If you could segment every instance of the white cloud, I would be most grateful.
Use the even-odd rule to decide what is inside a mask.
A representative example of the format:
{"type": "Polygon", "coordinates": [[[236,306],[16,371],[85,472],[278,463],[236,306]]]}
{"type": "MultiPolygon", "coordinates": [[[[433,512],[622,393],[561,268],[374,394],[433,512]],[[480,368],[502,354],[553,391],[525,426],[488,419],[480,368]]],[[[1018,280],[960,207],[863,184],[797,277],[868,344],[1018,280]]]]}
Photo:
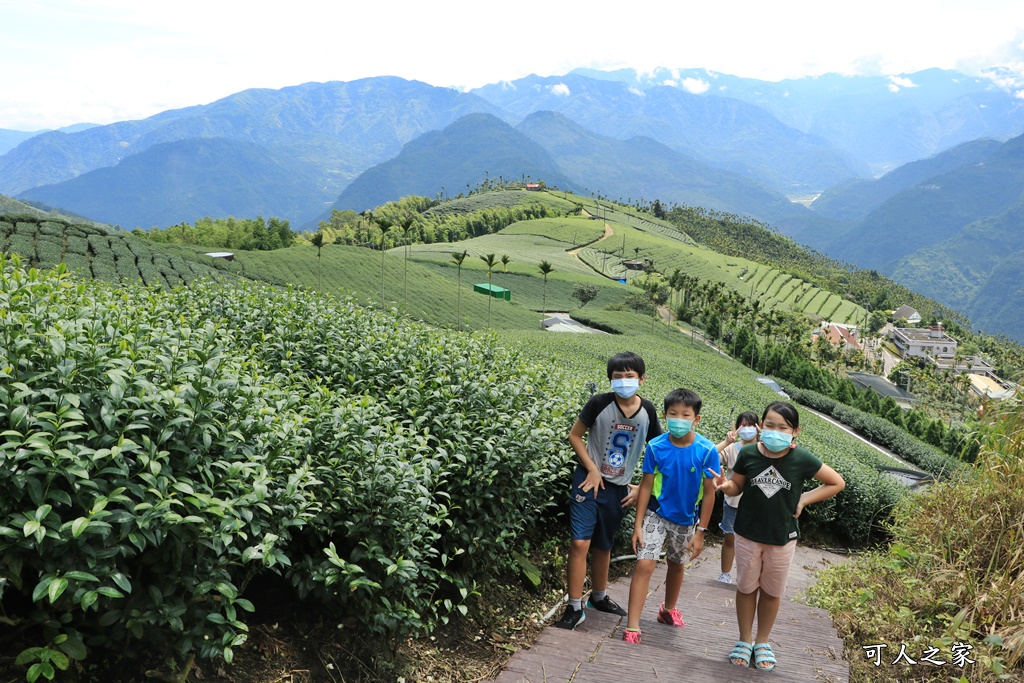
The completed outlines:
{"type": "Polygon", "coordinates": [[[1014,95],[1016,98],[1024,100],[1024,90],[1019,90],[1014,93],[1014,95]]]}
{"type": "MultiPolygon", "coordinates": [[[[584,8],[598,25],[619,19],[622,4],[607,1],[548,3],[544,23],[528,12],[507,12],[469,0],[450,0],[442,14],[431,3],[292,3],[284,13],[271,0],[252,0],[241,13],[235,3],[200,0],[0,0],[0,68],[5,93],[0,102],[0,128],[36,129],[86,121],[102,123],[148,116],[167,109],[206,103],[248,88],[277,88],[309,82],[344,81],[386,75],[469,88],[527,76],[556,77],[578,67],[601,69],[634,68],[640,77],[656,68],[678,88],[684,76],[699,74],[699,81],[713,81],[716,73],[771,80],[836,73],[873,75],[908,74],[930,67],[959,70],[973,77],[989,67],[1024,64],[1024,12],[1020,0],[976,0],[972,2],[865,0],[840,23],[821,22],[821,2],[786,0],[782,3],[742,0],[732,3],[668,3],[640,0],[629,7],[636,16],[658,16],[640,40],[596,41],[589,31],[565,32],[584,8]],[[455,30],[462,37],[457,41],[438,41],[436,35],[455,30]],[[520,36],[529,33],[536,48],[523,51],[520,36]],[[348,28],[342,49],[338,43],[338,26],[348,28]],[[678,39],[682,22],[697,29],[678,39]],[[388,39],[382,48],[378,29],[388,26],[388,39]],[[486,30],[500,15],[503,31],[486,30]],[[60,108],[52,105],[54,91],[62,94],[60,108]]],[[[1002,86],[1008,93],[1024,89],[1024,70],[1014,69],[1021,80],[1002,86]]]]}
{"type": "Polygon", "coordinates": [[[890,80],[892,84],[904,88],[910,88],[919,87],[914,83],[908,78],[896,76],[890,76],[890,80]]]}
{"type": "Polygon", "coordinates": [[[982,71],[982,77],[989,79],[996,86],[1007,91],[1012,91],[1024,86],[1024,61],[1015,61],[1004,64],[1002,67],[987,69],[982,71]]]}
{"type": "Polygon", "coordinates": [[[516,86],[513,81],[504,80],[500,82],[502,90],[517,90],[516,86]]]}
{"type": "Polygon", "coordinates": [[[663,85],[671,87],[675,87],[679,84],[674,80],[670,79],[667,79],[662,82],[662,86],[663,85]]]}
{"type": "Polygon", "coordinates": [[[894,83],[890,83],[888,86],[888,90],[893,93],[897,93],[900,92],[900,87],[894,83]]]}
{"type": "Polygon", "coordinates": [[[702,94],[708,91],[710,84],[702,79],[689,77],[682,81],[682,88],[687,91],[693,94],[702,94]]]}
{"type": "Polygon", "coordinates": [[[555,95],[564,96],[568,97],[571,93],[569,88],[565,83],[559,83],[550,87],[550,92],[555,95]]]}
{"type": "Polygon", "coordinates": [[[645,97],[646,95],[643,91],[636,87],[632,85],[628,87],[628,91],[633,94],[639,97],[645,97]]]}

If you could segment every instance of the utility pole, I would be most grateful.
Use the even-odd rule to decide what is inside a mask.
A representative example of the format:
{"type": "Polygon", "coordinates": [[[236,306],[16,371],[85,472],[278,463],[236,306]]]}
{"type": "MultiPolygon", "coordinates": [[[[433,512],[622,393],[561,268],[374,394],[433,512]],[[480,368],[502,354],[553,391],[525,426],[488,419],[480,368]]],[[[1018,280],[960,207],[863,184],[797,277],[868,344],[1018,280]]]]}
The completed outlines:
{"type": "Polygon", "coordinates": [[[911,379],[909,373],[905,371],[901,371],[897,374],[902,377],[905,377],[906,381],[906,392],[911,393],[910,389],[911,383],[911,379]]]}

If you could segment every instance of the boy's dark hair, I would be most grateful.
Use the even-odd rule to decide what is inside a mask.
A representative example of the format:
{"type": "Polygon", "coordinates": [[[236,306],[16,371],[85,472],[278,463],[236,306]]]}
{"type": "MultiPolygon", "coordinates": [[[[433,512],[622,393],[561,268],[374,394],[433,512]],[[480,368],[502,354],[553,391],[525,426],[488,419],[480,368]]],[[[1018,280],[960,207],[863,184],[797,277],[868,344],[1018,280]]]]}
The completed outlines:
{"type": "Polygon", "coordinates": [[[613,372],[636,371],[641,378],[645,375],[645,365],[644,361],[638,354],[631,352],[621,352],[613,356],[608,360],[607,367],[608,380],[612,379],[613,372]]]}
{"type": "Polygon", "coordinates": [[[757,426],[761,420],[759,420],[757,414],[751,411],[744,411],[737,416],[734,427],[738,429],[741,425],[745,424],[751,426],[757,426]]]}
{"type": "Polygon", "coordinates": [[[674,405],[681,404],[693,408],[695,415],[699,415],[702,407],[702,398],[695,392],[688,389],[680,388],[674,390],[667,394],[664,400],[664,409],[666,413],[674,405]]]}
{"type": "Polygon", "coordinates": [[[761,420],[763,422],[768,412],[773,411],[782,417],[791,428],[796,429],[799,427],[799,414],[796,408],[790,403],[782,401],[778,401],[770,404],[765,410],[761,420]]]}

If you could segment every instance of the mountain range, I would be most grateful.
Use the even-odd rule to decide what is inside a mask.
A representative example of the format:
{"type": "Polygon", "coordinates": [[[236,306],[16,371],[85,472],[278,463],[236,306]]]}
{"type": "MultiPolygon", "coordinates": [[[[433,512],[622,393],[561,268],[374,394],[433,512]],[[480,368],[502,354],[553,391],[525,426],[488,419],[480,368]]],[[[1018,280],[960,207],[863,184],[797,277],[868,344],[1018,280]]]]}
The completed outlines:
{"type": "Polygon", "coordinates": [[[392,77],[381,77],[350,82],[310,83],[276,90],[253,89],[234,94],[210,104],[163,112],[143,120],[122,122],[70,134],[47,132],[30,138],[0,158],[0,193],[14,195],[33,187],[65,181],[97,168],[114,167],[122,160],[158,144],[198,138],[224,138],[258,144],[279,157],[290,156],[322,167],[321,185],[339,192],[351,179],[369,167],[394,156],[405,143],[426,132],[444,127],[466,114],[480,111],[496,113],[496,107],[473,95],[392,77]]]}
{"type": "Polygon", "coordinates": [[[192,138],[175,142],[157,144],[123,160],[115,167],[99,168],[64,182],[36,187],[20,194],[20,198],[52,206],[75,206],[76,212],[102,222],[121,226],[164,227],[168,216],[215,217],[250,215],[308,217],[331,201],[331,194],[320,189],[321,170],[314,164],[287,156],[278,157],[265,148],[254,143],[224,138],[192,138]]]}
{"type": "Polygon", "coordinates": [[[627,139],[638,136],[649,137],[700,161],[745,174],[780,192],[798,192],[825,188],[843,180],[870,174],[867,166],[830,145],[826,140],[802,132],[784,124],[764,109],[737,99],[715,95],[696,95],[672,86],[656,86],[643,91],[631,85],[570,74],[562,77],[529,77],[515,81],[486,86],[473,92],[520,118],[538,111],[555,111],[596,133],[618,139],[627,139]]]}
{"type": "Polygon", "coordinates": [[[966,313],[976,325],[990,332],[999,332],[1024,340],[1024,318],[1017,313],[1024,304],[1024,234],[1024,135],[1002,143],[990,140],[967,143],[925,160],[906,165],[874,181],[854,183],[827,191],[812,205],[815,209],[853,222],[846,232],[820,241],[812,246],[863,268],[875,269],[927,296],[966,313]]]}
{"type": "Polygon", "coordinates": [[[910,74],[882,76],[845,76],[834,74],[772,82],[742,78],[701,69],[678,70],[659,68],[644,74],[628,68],[609,72],[579,69],[572,72],[594,78],[611,79],[640,90],[666,85],[686,90],[729,97],[763,108],[784,124],[820,138],[871,167],[872,175],[880,175],[903,164],[933,155],[964,142],[986,137],[1005,139],[1022,131],[1022,103],[1015,93],[1000,87],[995,82],[1003,75],[998,68],[973,77],[951,70],[929,69],[910,74]]]}
{"type": "Polygon", "coordinates": [[[960,308],[986,328],[1024,338],[1024,333],[988,295],[994,282],[1019,307],[1007,284],[1022,270],[1014,259],[1021,242],[1014,229],[1023,163],[1016,139],[1024,129],[1024,102],[986,78],[935,69],[900,76],[860,77],[831,75],[772,83],[698,69],[648,72],[579,70],[557,77],[530,76],[462,92],[392,77],[243,91],[209,104],[162,112],[147,119],[29,134],[0,130],[0,146],[17,144],[0,156],[0,192],[128,228],[172,225],[206,216],[279,216],[310,230],[333,208],[368,209],[408,194],[457,194],[489,177],[524,178],[623,199],[684,203],[762,220],[796,240],[861,267],[875,268],[930,296],[960,308]],[[970,244],[971,259],[954,253],[970,244]]]}

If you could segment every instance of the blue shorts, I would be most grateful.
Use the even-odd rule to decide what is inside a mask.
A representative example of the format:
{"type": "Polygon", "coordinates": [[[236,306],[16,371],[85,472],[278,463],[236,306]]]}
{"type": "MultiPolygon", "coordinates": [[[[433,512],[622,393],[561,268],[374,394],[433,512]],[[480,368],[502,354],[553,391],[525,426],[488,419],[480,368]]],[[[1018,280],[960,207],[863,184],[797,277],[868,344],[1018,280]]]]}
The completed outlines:
{"type": "Polygon", "coordinates": [[[574,474],[570,498],[570,527],[572,540],[590,540],[593,547],[599,550],[612,550],[615,536],[627,511],[622,505],[622,499],[628,495],[628,486],[604,482],[604,488],[599,490],[595,500],[594,491],[584,492],[580,487],[587,477],[587,471],[578,465],[574,474]]]}
{"type": "Polygon", "coordinates": [[[737,513],[737,508],[733,507],[727,503],[723,503],[723,509],[722,518],[719,524],[719,526],[722,532],[728,534],[735,534],[734,525],[737,513]]]}

